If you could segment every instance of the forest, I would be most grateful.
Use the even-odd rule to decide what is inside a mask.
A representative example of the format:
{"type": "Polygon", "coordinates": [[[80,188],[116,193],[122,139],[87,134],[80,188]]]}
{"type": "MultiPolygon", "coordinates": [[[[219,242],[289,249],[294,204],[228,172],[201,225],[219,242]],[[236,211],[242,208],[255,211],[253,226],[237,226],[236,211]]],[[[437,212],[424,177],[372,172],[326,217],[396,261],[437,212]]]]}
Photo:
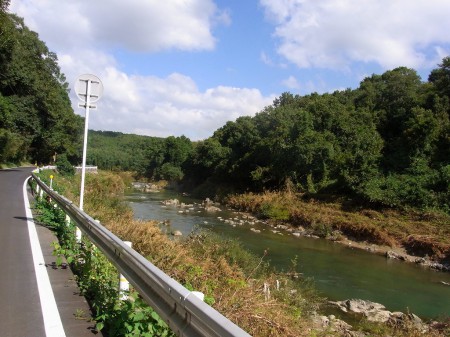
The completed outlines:
{"type": "Polygon", "coordinates": [[[252,117],[244,116],[221,127],[210,138],[194,143],[185,137],[169,137],[164,139],[108,132],[91,132],[89,161],[103,168],[135,171],[139,176],[157,180],[164,179],[178,182],[180,187],[189,190],[227,193],[270,190],[283,188],[288,184],[297,190],[314,196],[329,195],[344,195],[373,205],[404,206],[449,211],[450,160],[450,57],[446,57],[430,74],[427,82],[423,82],[415,70],[401,67],[365,78],[358,88],[322,94],[313,93],[305,96],[284,93],[270,105],[252,117]]]}
{"type": "Polygon", "coordinates": [[[7,12],[9,1],[1,0],[0,5],[0,163],[14,163],[29,162],[48,163],[57,154],[63,154],[73,161],[78,158],[81,141],[83,122],[82,118],[74,114],[68,95],[68,84],[57,63],[57,56],[47,48],[44,42],[40,40],[37,34],[26,27],[23,20],[15,15],[7,12]]]}
{"type": "Polygon", "coordinates": [[[261,191],[267,189],[279,189],[289,183],[299,191],[314,195],[333,194],[350,196],[363,202],[389,206],[408,206],[439,209],[449,212],[450,160],[450,126],[449,122],[450,76],[450,57],[446,57],[430,74],[427,82],[422,82],[415,70],[401,67],[365,78],[357,89],[302,96],[284,93],[270,105],[253,117],[241,117],[215,131],[212,137],[196,144],[187,161],[183,163],[184,181],[196,186],[210,182],[224,184],[237,190],[261,191]]]}
{"type": "MultiPolygon", "coordinates": [[[[251,116],[244,116],[228,122],[205,140],[194,142],[184,136],[162,138],[131,135],[107,131],[89,131],[88,162],[107,170],[123,170],[135,172],[137,178],[172,181],[181,189],[210,195],[282,189],[289,186],[302,193],[312,196],[344,196],[363,203],[393,207],[412,207],[450,212],[450,57],[445,57],[429,75],[427,81],[423,81],[414,69],[400,67],[365,78],[357,88],[321,94],[313,93],[303,96],[287,92],[282,94],[269,106],[251,116]]],[[[80,164],[83,118],[73,113],[68,94],[68,85],[58,66],[56,54],[51,52],[35,33],[27,28],[22,19],[6,11],[10,1],[1,0],[0,5],[0,164],[17,163],[52,163],[56,160],[80,164]]]]}

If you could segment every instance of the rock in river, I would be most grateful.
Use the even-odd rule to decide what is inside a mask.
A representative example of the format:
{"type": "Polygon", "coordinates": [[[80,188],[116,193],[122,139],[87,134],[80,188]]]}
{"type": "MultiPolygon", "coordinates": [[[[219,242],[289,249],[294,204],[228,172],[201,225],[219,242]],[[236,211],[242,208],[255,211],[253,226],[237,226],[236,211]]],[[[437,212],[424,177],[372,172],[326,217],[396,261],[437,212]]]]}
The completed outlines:
{"type": "Polygon", "coordinates": [[[387,323],[392,326],[412,326],[416,329],[422,332],[428,331],[428,326],[417,316],[413,314],[407,314],[400,312],[391,312],[386,309],[384,305],[369,301],[358,299],[349,299],[344,301],[330,302],[329,303],[336,306],[344,312],[353,313],[363,315],[368,321],[384,323],[387,323]]]}
{"type": "Polygon", "coordinates": [[[177,230],[173,231],[171,234],[174,236],[182,236],[182,235],[181,231],[177,230]]]}

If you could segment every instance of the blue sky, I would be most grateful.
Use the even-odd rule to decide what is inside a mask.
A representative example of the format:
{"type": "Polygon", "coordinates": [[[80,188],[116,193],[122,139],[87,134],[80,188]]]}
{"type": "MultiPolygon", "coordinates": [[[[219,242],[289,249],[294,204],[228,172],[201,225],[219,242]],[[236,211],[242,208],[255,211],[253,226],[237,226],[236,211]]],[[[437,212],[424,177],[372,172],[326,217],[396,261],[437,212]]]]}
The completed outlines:
{"type": "MultiPolygon", "coordinates": [[[[96,74],[103,82],[104,93],[96,111],[90,115],[90,128],[156,136],[185,135],[193,140],[205,139],[228,121],[244,115],[253,115],[272,103],[274,98],[287,91],[302,95],[314,92],[322,93],[357,87],[362,79],[374,73],[379,74],[399,66],[406,66],[417,70],[423,81],[444,57],[450,55],[450,19],[450,0],[217,0],[82,0],[72,1],[50,0],[42,1],[12,0],[10,10],[25,19],[25,23],[58,55],[60,66],[72,87],[77,76],[86,73],[96,74]]],[[[74,111],[82,116],[85,112],[78,108],[76,97],[72,93],[74,111]]]]}

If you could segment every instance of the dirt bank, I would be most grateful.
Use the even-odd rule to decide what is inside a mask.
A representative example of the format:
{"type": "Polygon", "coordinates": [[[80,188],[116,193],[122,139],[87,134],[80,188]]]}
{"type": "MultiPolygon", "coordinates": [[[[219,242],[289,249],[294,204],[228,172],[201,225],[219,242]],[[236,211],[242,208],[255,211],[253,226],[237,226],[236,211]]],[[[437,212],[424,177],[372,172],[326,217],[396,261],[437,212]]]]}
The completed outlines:
{"type": "Polygon", "coordinates": [[[388,257],[419,264],[439,270],[450,271],[450,216],[442,213],[421,212],[414,210],[374,209],[352,206],[342,202],[325,202],[310,199],[306,200],[299,194],[280,192],[267,192],[260,194],[247,194],[231,196],[226,201],[228,205],[237,210],[249,212],[259,217],[265,218],[269,225],[287,227],[298,235],[313,235],[339,242],[348,246],[368,251],[388,257]]]}

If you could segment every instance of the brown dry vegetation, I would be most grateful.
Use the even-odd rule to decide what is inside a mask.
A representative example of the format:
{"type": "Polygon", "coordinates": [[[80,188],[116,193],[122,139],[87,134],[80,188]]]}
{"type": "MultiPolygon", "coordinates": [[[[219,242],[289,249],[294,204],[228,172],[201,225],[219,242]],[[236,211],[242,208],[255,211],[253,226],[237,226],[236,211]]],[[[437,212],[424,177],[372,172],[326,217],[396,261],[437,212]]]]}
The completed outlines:
{"type": "Polygon", "coordinates": [[[358,241],[366,241],[377,244],[405,248],[410,254],[420,256],[428,256],[439,261],[450,261],[450,216],[438,213],[412,211],[402,211],[390,209],[378,210],[360,208],[356,209],[348,209],[341,203],[335,203],[312,200],[303,200],[302,195],[286,192],[267,192],[260,194],[250,193],[228,197],[227,202],[231,207],[244,211],[260,214],[262,206],[269,204],[283,211],[287,214],[285,221],[295,227],[301,226],[310,229],[323,236],[337,229],[348,237],[358,241]]]}
{"type": "MultiPolygon", "coordinates": [[[[344,332],[327,331],[313,324],[313,316],[320,308],[325,299],[319,298],[308,280],[291,279],[290,274],[274,274],[264,261],[264,257],[253,257],[235,242],[231,241],[226,242],[214,236],[203,234],[192,236],[184,240],[173,240],[161,231],[155,221],[134,221],[132,210],[120,201],[126,187],[121,176],[115,174],[102,172],[97,175],[87,175],[85,194],[85,210],[123,240],[132,241],[134,249],[147,258],[166,273],[188,288],[203,292],[212,306],[253,336],[345,336],[344,332]],[[271,294],[263,291],[268,286],[271,294]],[[276,290],[277,280],[281,286],[276,290]]],[[[256,212],[258,203],[274,198],[285,206],[291,205],[295,199],[284,199],[281,194],[265,194],[260,196],[252,195],[245,195],[241,198],[246,204],[238,202],[238,198],[234,197],[235,206],[256,212]]],[[[72,201],[77,202],[78,196],[79,176],[69,180],[57,175],[54,180],[54,186],[59,188],[60,192],[72,201]]],[[[415,336],[417,332],[391,328],[384,326],[371,324],[370,328],[362,328],[373,336],[383,336],[387,333],[392,336],[415,336]]],[[[319,213],[318,204],[312,202],[303,216],[301,212],[293,213],[303,225],[320,220],[315,213],[319,213]]],[[[330,222],[334,216],[339,215],[346,219],[336,207],[328,207],[326,215],[330,222]]],[[[427,336],[444,336],[437,331],[427,336]]]]}

